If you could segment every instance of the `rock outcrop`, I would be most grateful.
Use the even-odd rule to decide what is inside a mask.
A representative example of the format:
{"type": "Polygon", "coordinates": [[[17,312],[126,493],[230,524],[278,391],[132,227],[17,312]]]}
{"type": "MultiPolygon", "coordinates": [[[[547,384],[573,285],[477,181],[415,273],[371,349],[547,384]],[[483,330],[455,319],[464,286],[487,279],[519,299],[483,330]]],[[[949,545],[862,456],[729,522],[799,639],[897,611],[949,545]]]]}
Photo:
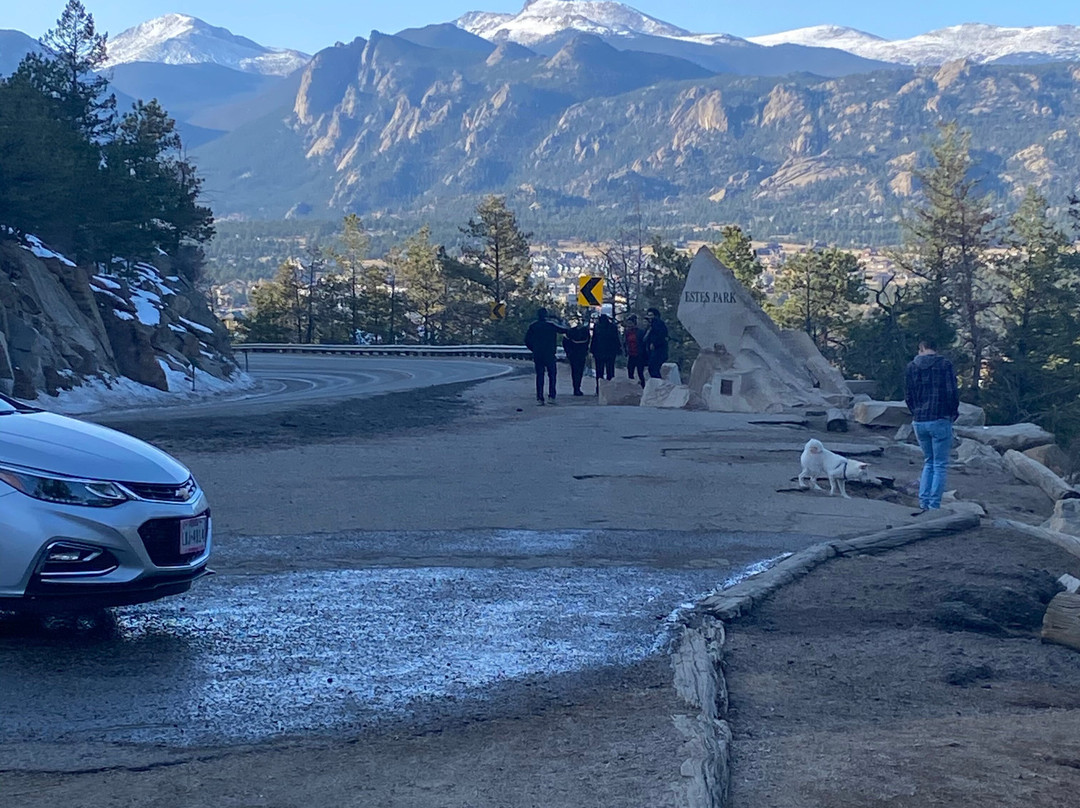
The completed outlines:
{"type": "Polygon", "coordinates": [[[1054,442],[1054,436],[1037,425],[1028,422],[1009,425],[970,427],[956,427],[954,431],[956,435],[976,440],[986,444],[1003,453],[1010,449],[1021,451],[1054,442]]]}
{"type": "Polygon", "coordinates": [[[846,408],[854,398],[841,375],[831,367],[807,336],[779,329],[729,269],[706,247],[701,247],[691,264],[677,312],[679,320],[701,348],[690,373],[689,388],[709,409],[717,411],[774,413],[810,409],[846,408]]]}
{"type": "Polygon", "coordinates": [[[98,378],[106,385],[119,376],[161,390],[169,390],[169,371],[190,372],[192,366],[223,380],[236,373],[226,329],[211,312],[201,294],[179,275],[172,274],[169,257],[162,255],[158,265],[117,263],[107,270],[80,267],[31,236],[22,242],[10,236],[0,239],[0,392],[31,401],[43,393],[52,396],[98,378]]]}

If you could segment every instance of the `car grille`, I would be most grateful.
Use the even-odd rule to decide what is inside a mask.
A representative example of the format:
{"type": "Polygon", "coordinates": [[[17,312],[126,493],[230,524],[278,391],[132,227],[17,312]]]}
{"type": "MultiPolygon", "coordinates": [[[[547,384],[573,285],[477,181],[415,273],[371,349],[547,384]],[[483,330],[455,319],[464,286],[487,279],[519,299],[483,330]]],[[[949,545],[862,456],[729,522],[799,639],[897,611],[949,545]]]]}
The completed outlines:
{"type": "MultiPolygon", "coordinates": [[[[173,518],[150,519],[140,527],[138,531],[149,556],[156,567],[188,565],[202,554],[198,552],[183,554],[179,553],[181,518],[173,518]]],[[[210,512],[207,510],[198,515],[209,518],[210,512]]]]}
{"type": "Polygon", "coordinates": [[[120,483],[126,488],[141,499],[162,502],[188,502],[196,493],[197,487],[193,478],[189,477],[184,483],[178,485],[172,484],[155,484],[126,482],[120,483]]]}

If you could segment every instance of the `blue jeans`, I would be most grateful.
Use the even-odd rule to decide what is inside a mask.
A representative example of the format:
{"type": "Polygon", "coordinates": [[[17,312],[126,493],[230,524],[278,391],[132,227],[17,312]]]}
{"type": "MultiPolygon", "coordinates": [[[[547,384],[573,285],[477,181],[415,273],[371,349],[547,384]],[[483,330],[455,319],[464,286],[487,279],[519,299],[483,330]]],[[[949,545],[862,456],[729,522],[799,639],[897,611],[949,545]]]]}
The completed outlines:
{"type": "Polygon", "coordinates": [[[920,507],[924,509],[940,509],[942,495],[945,489],[947,468],[949,462],[953,433],[953,424],[951,419],[940,419],[935,421],[913,422],[914,431],[924,455],[925,459],[920,481],[919,498],[920,507]]]}

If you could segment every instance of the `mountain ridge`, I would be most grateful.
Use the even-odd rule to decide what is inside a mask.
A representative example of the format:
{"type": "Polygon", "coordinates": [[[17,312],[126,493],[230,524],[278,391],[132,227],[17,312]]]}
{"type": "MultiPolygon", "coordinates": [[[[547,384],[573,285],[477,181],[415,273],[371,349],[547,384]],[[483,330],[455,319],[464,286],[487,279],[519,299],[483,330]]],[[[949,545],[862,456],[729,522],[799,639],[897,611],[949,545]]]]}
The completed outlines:
{"type": "Polygon", "coordinates": [[[839,48],[863,57],[913,66],[928,66],[963,59],[979,63],[994,63],[1022,57],[1029,62],[1033,57],[1041,61],[1080,61],[1080,27],[1070,25],[1020,27],[995,26],[981,23],[966,23],[930,31],[908,39],[888,40],[855,29],[825,25],[748,38],[752,42],[764,45],[797,44],[839,48]]]}
{"type": "Polygon", "coordinates": [[[214,63],[240,71],[266,75],[285,76],[306,64],[310,56],[295,50],[265,47],[245,37],[239,36],[224,28],[213,26],[196,17],[175,13],[161,16],[129,28],[108,40],[105,68],[135,62],[151,62],[169,64],[214,63]]]}

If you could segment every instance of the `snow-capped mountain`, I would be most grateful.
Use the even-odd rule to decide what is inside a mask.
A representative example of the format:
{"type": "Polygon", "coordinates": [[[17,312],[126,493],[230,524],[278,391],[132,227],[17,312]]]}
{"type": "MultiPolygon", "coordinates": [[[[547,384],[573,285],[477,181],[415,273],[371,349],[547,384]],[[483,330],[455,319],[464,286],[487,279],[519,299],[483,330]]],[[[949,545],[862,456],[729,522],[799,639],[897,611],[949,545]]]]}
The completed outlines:
{"type": "Polygon", "coordinates": [[[749,41],[766,46],[774,46],[782,44],[792,44],[815,47],[831,47],[857,53],[889,41],[880,37],[852,28],[833,25],[820,25],[769,35],[750,37],[749,41]]]}
{"type": "Polygon", "coordinates": [[[975,23],[969,23],[936,30],[906,40],[886,40],[854,29],[826,25],[749,38],[751,42],[763,45],[794,44],[842,49],[865,58],[911,65],[932,65],[963,58],[978,63],[1029,61],[1061,61],[1080,60],[1080,27],[1069,25],[1033,27],[1004,27],[975,23]]]}
{"type": "Polygon", "coordinates": [[[689,35],[687,31],[647,15],[621,3],[610,0],[529,0],[518,15],[482,12],[470,12],[454,21],[458,26],[474,34],[493,41],[511,41],[528,46],[568,29],[599,35],[615,35],[638,34],[674,38],[689,35]]]}
{"type": "Polygon", "coordinates": [[[268,48],[244,37],[234,35],[226,29],[212,26],[197,18],[180,14],[169,14],[148,21],[122,32],[108,41],[108,66],[136,62],[154,62],[168,64],[188,64],[211,63],[250,73],[285,76],[309,62],[310,56],[295,50],[268,48]]]}
{"type": "Polygon", "coordinates": [[[37,52],[41,50],[39,43],[34,39],[19,31],[0,29],[0,78],[8,75],[14,71],[25,56],[31,52],[37,52]]]}

